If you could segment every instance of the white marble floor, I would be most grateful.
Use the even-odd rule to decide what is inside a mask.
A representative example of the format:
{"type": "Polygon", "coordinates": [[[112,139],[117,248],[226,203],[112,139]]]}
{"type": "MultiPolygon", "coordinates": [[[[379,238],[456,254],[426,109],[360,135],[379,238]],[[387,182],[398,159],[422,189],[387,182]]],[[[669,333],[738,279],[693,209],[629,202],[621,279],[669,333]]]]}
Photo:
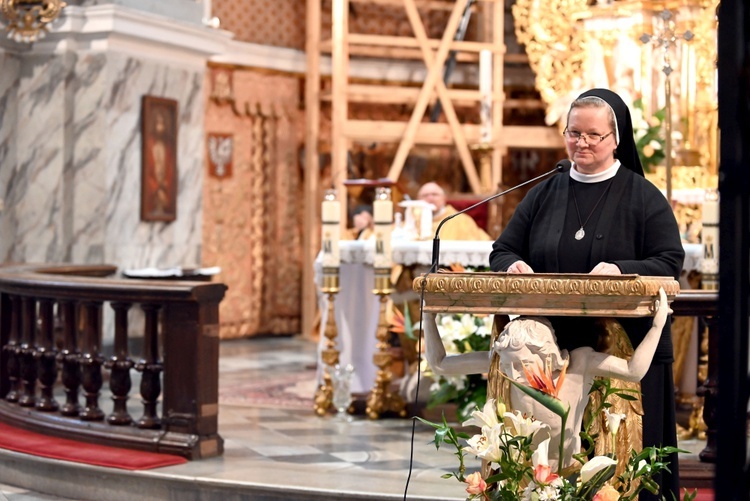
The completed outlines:
{"type": "MultiPolygon", "coordinates": [[[[299,338],[276,337],[222,342],[220,356],[220,396],[219,431],[225,441],[225,453],[220,457],[131,474],[139,486],[136,490],[147,499],[149,481],[185,482],[194,485],[204,483],[241,492],[262,486],[284,493],[284,499],[309,499],[308,494],[330,492],[329,499],[361,499],[446,501],[465,499],[465,490],[456,480],[440,478],[458,466],[452,452],[444,447],[437,451],[432,443],[432,429],[411,419],[389,418],[371,420],[363,416],[353,416],[350,421],[342,421],[333,416],[318,417],[306,403],[314,391],[315,343],[299,338]],[[283,393],[266,392],[253,399],[256,390],[285,378],[294,378],[294,385],[287,384],[283,393]]],[[[0,485],[0,499],[14,500],[99,499],[96,489],[80,489],[75,496],[45,487],[36,490],[12,487],[7,477],[0,477],[6,485],[0,485]]],[[[681,445],[696,453],[704,447],[702,442],[694,440],[681,445]]],[[[159,499],[161,491],[153,490],[150,499],[159,499]]],[[[271,499],[276,497],[249,496],[245,499],[271,499]]]]}

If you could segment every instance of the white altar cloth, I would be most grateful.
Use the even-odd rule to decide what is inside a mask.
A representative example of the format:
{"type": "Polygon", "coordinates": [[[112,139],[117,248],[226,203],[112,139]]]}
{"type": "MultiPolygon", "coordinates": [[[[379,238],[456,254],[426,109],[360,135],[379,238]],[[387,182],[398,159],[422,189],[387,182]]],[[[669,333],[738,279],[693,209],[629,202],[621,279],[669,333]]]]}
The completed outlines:
{"type": "MultiPolygon", "coordinates": [[[[489,255],[492,249],[492,241],[464,241],[446,240],[440,242],[440,253],[439,264],[446,265],[457,263],[467,266],[489,266],[489,255]]],[[[432,261],[433,240],[420,241],[402,240],[393,240],[392,245],[392,263],[409,266],[420,264],[429,266],[432,261]]],[[[371,240],[345,240],[340,242],[340,255],[342,263],[373,264],[374,248],[375,242],[371,240]]]]}

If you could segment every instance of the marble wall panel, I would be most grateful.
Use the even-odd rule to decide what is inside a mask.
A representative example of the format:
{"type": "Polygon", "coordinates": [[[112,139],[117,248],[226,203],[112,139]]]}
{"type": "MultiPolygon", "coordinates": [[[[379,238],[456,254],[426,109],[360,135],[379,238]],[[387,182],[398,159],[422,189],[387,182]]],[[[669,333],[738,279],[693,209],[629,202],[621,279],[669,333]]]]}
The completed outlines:
{"type": "Polygon", "coordinates": [[[107,117],[107,127],[111,132],[106,146],[108,171],[107,190],[111,198],[106,213],[107,245],[105,249],[105,260],[126,267],[145,267],[194,266],[200,264],[202,182],[203,178],[202,164],[203,110],[203,70],[192,70],[119,55],[110,55],[108,63],[108,72],[112,80],[106,98],[111,107],[107,117]],[[178,182],[177,219],[172,222],[141,222],[140,217],[141,162],[141,136],[140,131],[141,99],[144,94],[178,100],[178,154],[177,158],[178,182]]]}
{"type": "Polygon", "coordinates": [[[16,127],[18,83],[20,76],[20,61],[15,55],[0,52],[0,236],[0,262],[8,262],[13,252],[15,239],[10,237],[15,233],[16,224],[14,207],[17,203],[18,193],[14,188],[17,178],[16,158],[17,154],[16,141],[17,132],[16,127]]]}
{"type": "Polygon", "coordinates": [[[9,256],[11,261],[44,262],[59,261],[64,253],[64,240],[63,227],[65,215],[63,188],[66,148],[66,77],[69,71],[70,57],[31,55],[21,58],[17,95],[18,106],[15,122],[17,158],[15,164],[8,167],[15,169],[11,210],[16,223],[13,253],[9,256]]]}
{"type": "MultiPolygon", "coordinates": [[[[200,264],[203,139],[203,68],[191,68],[153,59],[141,59],[113,52],[27,55],[17,59],[18,72],[0,71],[0,97],[18,108],[5,106],[0,129],[0,145],[5,207],[0,214],[0,223],[4,229],[0,252],[3,262],[42,262],[109,263],[125,268],[148,267],[195,266],[200,264]],[[140,121],[141,97],[146,94],[177,99],[179,111],[177,220],[170,223],[141,222],[140,215],[141,145],[140,121]]],[[[15,58],[3,55],[3,69],[13,69],[15,58]]]]}

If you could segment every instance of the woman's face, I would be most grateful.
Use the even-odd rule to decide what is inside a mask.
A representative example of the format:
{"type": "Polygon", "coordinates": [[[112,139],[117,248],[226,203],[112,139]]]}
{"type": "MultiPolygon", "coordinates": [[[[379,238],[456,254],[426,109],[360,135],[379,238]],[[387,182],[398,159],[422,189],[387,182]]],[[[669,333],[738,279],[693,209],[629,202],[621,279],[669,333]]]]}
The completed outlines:
{"type": "Polygon", "coordinates": [[[614,163],[614,152],[617,146],[614,132],[611,128],[609,120],[609,110],[605,108],[575,108],[571,110],[568,119],[567,131],[602,136],[609,134],[606,138],[594,146],[587,144],[586,140],[582,137],[577,140],[566,139],[566,147],[569,157],[573,160],[578,171],[585,174],[594,174],[606,170],[614,163]]]}

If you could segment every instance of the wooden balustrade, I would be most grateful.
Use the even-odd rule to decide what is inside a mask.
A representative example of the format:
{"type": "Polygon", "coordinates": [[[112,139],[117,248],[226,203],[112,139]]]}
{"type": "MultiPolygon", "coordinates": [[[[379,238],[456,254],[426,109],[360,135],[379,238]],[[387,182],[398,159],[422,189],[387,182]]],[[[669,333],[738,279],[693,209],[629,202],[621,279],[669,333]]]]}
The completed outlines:
{"type": "Polygon", "coordinates": [[[706,445],[699,455],[701,462],[710,463],[715,463],[716,459],[717,416],[716,417],[718,384],[718,315],[719,309],[718,290],[684,290],[679,293],[672,304],[673,316],[692,316],[704,318],[708,332],[707,376],[697,391],[698,396],[703,397],[703,420],[706,426],[706,445]]]}
{"type": "Polygon", "coordinates": [[[117,271],[113,266],[19,266],[0,267],[0,421],[36,432],[100,444],[181,455],[189,459],[212,457],[223,453],[223,440],[218,433],[218,392],[219,306],[227,287],[223,284],[202,282],[122,279],[108,278],[117,271]],[[103,339],[113,339],[112,354],[106,359],[103,351],[103,339]],[[141,353],[130,353],[136,339],[143,341],[141,353]],[[143,326],[129,323],[129,318],[143,316],[143,326]],[[107,315],[112,317],[110,336],[103,336],[110,323],[103,321],[107,315]],[[130,393],[137,379],[139,384],[137,397],[130,393]]]}

